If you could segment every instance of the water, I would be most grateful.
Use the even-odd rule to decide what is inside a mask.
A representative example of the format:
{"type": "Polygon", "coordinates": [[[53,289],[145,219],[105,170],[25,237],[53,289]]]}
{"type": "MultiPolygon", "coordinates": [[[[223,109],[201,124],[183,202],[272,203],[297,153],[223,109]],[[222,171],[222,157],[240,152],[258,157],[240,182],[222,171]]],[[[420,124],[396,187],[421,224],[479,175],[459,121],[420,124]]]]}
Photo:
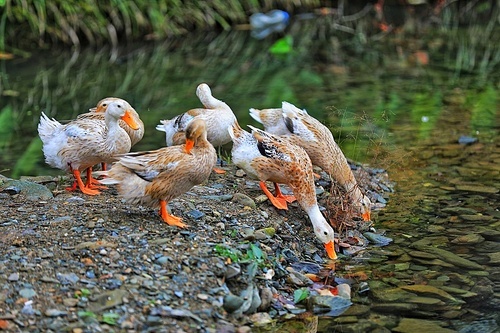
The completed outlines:
{"type": "Polygon", "coordinates": [[[164,135],[154,129],[159,121],[200,105],[195,95],[196,85],[206,81],[213,89],[213,95],[231,105],[241,124],[255,124],[248,115],[248,108],[280,107],[282,99],[292,102],[329,125],[348,158],[389,170],[390,178],[398,184],[385,209],[374,213],[375,226],[395,240],[390,246],[371,249],[338,266],[337,277],[344,277],[356,272],[368,279],[354,279],[354,287],[367,282],[371,291],[359,292],[354,288],[353,314],[336,318],[319,318],[319,331],[368,332],[380,325],[403,332],[426,324],[461,332],[483,331],[492,332],[497,329],[500,304],[499,211],[500,167],[498,73],[486,71],[463,75],[454,68],[453,53],[429,53],[430,65],[414,63],[412,48],[399,50],[389,43],[384,49],[368,51],[344,61],[333,61],[327,56],[320,57],[328,48],[311,50],[319,61],[313,60],[304,39],[296,41],[293,54],[277,57],[266,52],[273,42],[252,40],[245,31],[214,36],[194,36],[191,42],[133,46],[119,50],[49,51],[34,54],[28,59],[7,60],[1,62],[0,139],[0,173],[17,178],[22,175],[58,175],[63,173],[44,164],[36,128],[41,110],[58,120],[71,119],[90,108],[103,97],[115,96],[127,99],[141,115],[146,127],[145,137],[133,150],[155,149],[164,145],[164,135]],[[413,291],[411,298],[401,286],[432,286],[444,291],[460,302],[450,303],[434,289],[413,291]],[[433,248],[444,249],[480,266],[459,265],[455,259],[434,253],[433,248]],[[478,142],[459,144],[461,136],[478,142]],[[396,293],[401,298],[388,299],[396,293]]]}

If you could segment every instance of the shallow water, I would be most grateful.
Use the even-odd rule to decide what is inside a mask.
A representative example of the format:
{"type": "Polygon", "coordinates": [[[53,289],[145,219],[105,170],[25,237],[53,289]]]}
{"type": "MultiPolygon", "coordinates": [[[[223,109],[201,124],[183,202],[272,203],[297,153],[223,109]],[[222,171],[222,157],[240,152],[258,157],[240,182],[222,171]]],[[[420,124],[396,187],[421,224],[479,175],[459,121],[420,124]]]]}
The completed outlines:
{"type": "Polygon", "coordinates": [[[375,322],[399,332],[408,332],[429,322],[452,331],[472,332],[479,328],[486,333],[498,330],[500,305],[499,242],[500,163],[498,77],[485,75],[460,75],[448,64],[430,55],[430,65],[419,65],[389,47],[374,61],[353,58],[339,64],[315,62],[299,49],[296,55],[278,58],[267,53],[270,42],[251,40],[245,31],[221,35],[208,44],[201,36],[190,42],[134,47],[118,50],[85,50],[79,53],[58,51],[35,53],[31,58],[1,61],[2,97],[0,101],[0,173],[15,178],[24,175],[63,174],[44,164],[36,128],[41,111],[60,120],[71,119],[90,108],[103,97],[115,96],[127,99],[141,115],[146,127],[145,137],[133,150],[155,149],[164,145],[164,136],[154,128],[159,121],[200,105],[195,95],[196,85],[205,81],[212,87],[214,95],[232,107],[242,125],[255,124],[248,115],[248,108],[279,107],[283,100],[294,103],[329,125],[347,157],[389,171],[390,178],[398,184],[385,209],[374,212],[375,227],[395,240],[391,245],[360,253],[339,265],[337,275],[341,277],[353,272],[366,273],[368,285],[370,290],[354,290],[352,312],[338,318],[319,318],[319,331],[370,332],[375,322]],[[434,286],[447,291],[457,302],[448,302],[435,289],[414,291],[411,297],[406,294],[391,299],[386,296],[401,292],[400,286],[434,286]],[[446,255],[433,252],[435,246],[473,262],[468,266],[446,255]],[[470,291],[465,296],[456,290],[470,291]]]}

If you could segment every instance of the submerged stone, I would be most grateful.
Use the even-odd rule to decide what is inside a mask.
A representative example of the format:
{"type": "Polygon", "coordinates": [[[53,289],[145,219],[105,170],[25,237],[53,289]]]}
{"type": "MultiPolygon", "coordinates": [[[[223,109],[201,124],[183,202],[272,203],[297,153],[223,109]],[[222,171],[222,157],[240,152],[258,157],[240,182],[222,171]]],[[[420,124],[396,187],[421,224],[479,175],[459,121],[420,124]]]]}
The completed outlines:
{"type": "Polygon", "coordinates": [[[451,263],[457,266],[466,268],[471,269],[484,270],[482,266],[478,264],[467,259],[461,257],[449,251],[429,246],[423,245],[417,241],[411,245],[419,250],[434,254],[438,256],[443,260],[447,262],[451,263]]]}
{"type": "Polygon", "coordinates": [[[406,286],[399,287],[405,291],[409,291],[416,294],[421,295],[432,297],[436,297],[445,301],[451,302],[455,304],[463,304],[464,302],[455,298],[448,293],[436,287],[427,285],[412,285],[406,286]]]}
{"type": "Polygon", "coordinates": [[[461,236],[460,236],[452,240],[451,239],[451,243],[458,244],[477,244],[482,242],[485,240],[481,235],[473,233],[469,234],[468,234],[461,236]]]}
{"type": "Polygon", "coordinates": [[[397,327],[393,328],[393,332],[408,333],[421,332],[444,333],[455,333],[456,331],[442,327],[440,322],[436,321],[408,318],[402,318],[397,327]]]}

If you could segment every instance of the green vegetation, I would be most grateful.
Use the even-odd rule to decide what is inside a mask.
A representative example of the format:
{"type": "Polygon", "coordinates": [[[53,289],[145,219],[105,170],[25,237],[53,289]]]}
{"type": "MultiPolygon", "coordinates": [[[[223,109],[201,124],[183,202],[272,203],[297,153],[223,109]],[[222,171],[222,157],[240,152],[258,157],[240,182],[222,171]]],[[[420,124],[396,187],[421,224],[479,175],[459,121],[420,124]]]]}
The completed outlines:
{"type": "Polygon", "coordinates": [[[120,40],[137,41],[151,40],[183,35],[190,31],[213,28],[228,30],[235,24],[246,23],[249,15],[255,12],[267,11],[275,6],[291,11],[296,7],[310,8],[319,6],[320,0],[289,0],[263,1],[253,0],[243,1],[237,0],[191,1],[169,0],[154,1],[144,0],[127,1],[123,0],[102,1],[94,0],[39,0],[35,1],[11,0],[0,2],[0,8],[3,7],[0,23],[0,50],[5,50],[5,47],[24,40],[39,46],[46,44],[61,43],[77,46],[84,44],[100,45],[110,43],[116,46],[120,40]]]}
{"type": "MultiPolygon", "coordinates": [[[[51,169],[45,165],[36,129],[41,111],[61,121],[72,119],[106,96],[115,96],[127,99],[140,113],[146,127],[147,135],[133,150],[155,149],[164,144],[164,136],[153,129],[159,121],[200,105],[194,93],[198,83],[207,82],[214,88],[213,95],[229,103],[241,124],[255,124],[248,114],[248,107],[279,107],[283,100],[296,104],[330,126],[347,157],[364,162],[382,157],[388,127],[394,125],[395,119],[420,127],[422,138],[431,132],[447,94],[457,88],[466,89],[468,110],[475,114],[470,118],[476,127],[495,117],[498,99],[492,98],[497,92],[500,72],[499,24],[495,24],[500,10],[489,2],[479,1],[474,6],[460,7],[461,1],[451,3],[432,16],[406,23],[391,31],[382,32],[377,27],[373,8],[352,5],[360,1],[349,1],[343,12],[322,13],[315,9],[321,1],[283,1],[277,5],[293,4],[294,15],[286,31],[261,40],[253,39],[248,31],[231,30],[192,34],[187,38],[164,38],[154,43],[127,44],[145,39],[122,32],[119,37],[128,40],[115,50],[104,37],[89,39],[94,33],[76,33],[80,44],[95,43],[99,48],[74,48],[74,52],[37,49],[29,63],[21,57],[30,55],[16,50],[15,60],[0,60],[0,173],[11,176],[46,174],[61,175],[61,170],[51,169]],[[428,122],[422,123],[422,116],[431,116],[428,122]]],[[[62,32],[47,22],[42,30],[36,26],[44,21],[32,18],[30,28],[18,23],[24,15],[47,12],[48,8],[70,11],[66,6],[12,0],[6,2],[0,14],[6,27],[10,41],[6,43],[11,51],[23,41],[30,41],[33,50],[33,36],[39,36],[43,45],[60,44],[62,32]]],[[[244,22],[252,12],[269,10],[274,1],[245,1],[240,22],[232,19],[231,26],[244,22]]],[[[124,13],[133,2],[114,1],[114,9],[124,13]]],[[[88,0],[77,3],[86,6],[86,11],[97,10],[88,0]]],[[[217,2],[198,1],[197,5],[216,6],[217,2]]],[[[134,21],[143,14],[129,18],[131,27],[139,27],[134,21]]],[[[89,19],[79,23],[99,27],[89,19]]],[[[185,31],[198,29],[192,23],[185,31]]],[[[96,15],[96,20],[105,14],[96,15]]]]}
{"type": "Polygon", "coordinates": [[[221,244],[217,244],[214,249],[217,255],[229,259],[233,262],[238,263],[256,263],[260,267],[266,266],[267,257],[266,253],[262,251],[258,245],[250,243],[245,253],[244,253],[237,249],[221,244]]]}

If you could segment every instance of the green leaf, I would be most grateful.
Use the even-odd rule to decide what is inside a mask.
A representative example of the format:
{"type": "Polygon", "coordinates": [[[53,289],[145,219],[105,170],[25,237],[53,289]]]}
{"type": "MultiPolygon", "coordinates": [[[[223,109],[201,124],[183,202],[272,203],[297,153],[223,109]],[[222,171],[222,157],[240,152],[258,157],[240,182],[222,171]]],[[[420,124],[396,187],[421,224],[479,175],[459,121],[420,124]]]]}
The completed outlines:
{"type": "Polygon", "coordinates": [[[78,311],[78,313],[77,313],[79,317],[84,318],[95,318],[97,317],[96,314],[90,311],[78,311]]]}
{"type": "Polygon", "coordinates": [[[301,288],[294,291],[294,303],[298,303],[305,299],[309,296],[309,290],[306,288],[301,288]]]}
{"type": "Polygon", "coordinates": [[[115,313],[103,313],[101,321],[110,325],[116,325],[116,320],[120,317],[119,314],[115,313]]]}
{"type": "Polygon", "coordinates": [[[288,54],[292,51],[293,47],[293,38],[289,35],[286,36],[278,40],[270,47],[269,52],[275,55],[281,55],[288,54]]]}
{"type": "Polygon", "coordinates": [[[221,244],[217,244],[215,247],[215,251],[218,255],[223,257],[230,258],[233,262],[237,262],[240,261],[241,252],[240,254],[239,251],[232,249],[226,246],[221,244]]]}
{"type": "Polygon", "coordinates": [[[262,259],[264,254],[263,253],[263,252],[258,246],[254,244],[250,244],[250,248],[249,249],[251,252],[251,256],[256,259],[262,259]]]}

